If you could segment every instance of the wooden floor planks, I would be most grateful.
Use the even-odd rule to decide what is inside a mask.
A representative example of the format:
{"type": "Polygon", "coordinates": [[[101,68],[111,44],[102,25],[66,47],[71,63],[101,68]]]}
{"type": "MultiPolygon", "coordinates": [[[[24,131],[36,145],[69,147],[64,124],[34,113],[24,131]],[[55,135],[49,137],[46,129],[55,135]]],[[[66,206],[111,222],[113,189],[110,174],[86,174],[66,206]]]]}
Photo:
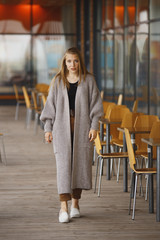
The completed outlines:
{"type": "MultiPolygon", "coordinates": [[[[106,181],[105,176],[103,176],[101,197],[99,199],[93,190],[83,192],[80,206],[82,217],[79,219],[74,219],[68,224],[58,224],[59,201],[57,193],[56,180],[56,167],[53,155],[52,146],[43,142],[43,131],[39,128],[38,134],[35,137],[33,129],[33,121],[29,130],[25,130],[25,108],[21,106],[18,121],[14,120],[15,106],[0,106],[0,132],[3,132],[7,158],[7,167],[0,163],[0,240],[56,240],[60,239],[71,240],[88,240],[93,239],[109,240],[156,239],[160,239],[160,223],[156,223],[156,214],[148,214],[148,202],[145,202],[144,198],[137,196],[137,204],[136,217],[133,222],[128,214],[129,193],[123,193],[122,176],[120,176],[120,180],[117,185],[115,176],[110,181],[106,181]]],[[[94,181],[95,166],[93,166],[93,183],[94,181]]]]}

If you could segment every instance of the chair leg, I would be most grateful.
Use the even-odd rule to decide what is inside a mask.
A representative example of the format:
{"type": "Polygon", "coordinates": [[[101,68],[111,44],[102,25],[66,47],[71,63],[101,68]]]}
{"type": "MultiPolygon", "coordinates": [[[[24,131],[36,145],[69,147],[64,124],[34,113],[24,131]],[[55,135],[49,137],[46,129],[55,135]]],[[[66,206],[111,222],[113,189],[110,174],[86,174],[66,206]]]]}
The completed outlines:
{"type": "Polygon", "coordinates": [[[140,175],[140,189],[139,196],[142,196],[143,198],[144,195],[142,181],[142,175],[140,175]]]}
{"type": "Polygon", "coordinates": [[[39,114],[37,113],[35,113],[35,117],[34,128],[34,133],[36,136],[38,127],[39,114]]]}
{"type": "Polygon", "coordinates": [[[113,158],[111,158],[110,167],[110,176],[112,173],[112,171],[114,176],[113,162],[113,158]]]}
{"type": "MultiPolygon", "coordinates": [[[[149,179],[149,175],[145,175],[146,181],[146,188],[145,199],[147,202],[148,194],[148,189],[149,179]]],[[[148,168],[148,162],[146,158],[145,161],[146,168],[148,168]]]]}
{"type": "Polygon", "coordinates": [[[96,193],[96,189],[97,181],[98,172],[99,162],[99,157],[97,157],[97,164],[96,171],[95,182],[94,193],[96,193]]]}
{"type": "Polygon", "coordinates": [[[135,180],[135,184],[134,197],[133,207],[132,220],[136,219],[135,218],[135,213],[136,201],[136,197],[137,185],[138,175],[136,174],[135,180]]]}
{"type": "Polygon", "coordinates": [[[28,117],[29,113],[28,114],[29,111],[27,107],[26,110],[26,129],[28,125],[28,121],[29,115],[28,117]]]}
{"type": "Polygon", "coordinates": [[[148,189],[149,177],[150,176],[146,175],[146,190],[145,199],[147,202],[148,194],[148,189]]]}
{"type": "Polygon", "coordinates": [[[15,116],[15,120],[18,120],[19,108],[19,104],[20,106],[19,102],[17,102],[15,116]]]}
{"type": "MultiPolygon", "coordinates": [[[[112,173],[114,177],[115,174],[113,164],[114,160],[115,159],[111,158],[110,165],[110,176],[112,173]]],[[[111,152],[114,152],[114,148],[112,144],[110,147],[111,148],[111,152]]]]}
{"type": "Polygon", "coordinates": [[[121,159],[119,157],[118,161],[118,165],[117,174],[117,184],[119,181],[119,177],[120,167],[120,163],[121,159]]]}
{"type": "Polygon", "coordinates": [[[4,162],[2,159],[2,155],[1,157],[2,163],[3,161],[5,165],[7,165],[7,161],[6,156],[4,143],[3,138],[3,134],[1,137],[2,150],[4,158],[4,162]]]}
{"type": "Polygon", "coordinates": [[[130,192],[130,196],[129,209],[129,214],[130,216],[131,208],[132,197],[133,185],[134,187],[133,182],[133,173],[131,173],[131,181],[130,192]]]}
{"type": "Polygon", "coordinates": [[[28,108],[27,109],[27,117],[26,126],[28,130],[30,128],[30,124],[32,116],[32,109],[28,108]]]}
{"type": "MultiPolygon", "coordinates": [[[[117,174],[117,184],[119,182],[119,178],[120,170],[121,159],[119,157],[118,161],[117,174]]],[[[120,147],[119,152],[122,152],[122,148],[121,149],[120,147]]]]}
{"type": "Polygon", "coordinates": [[[94,166],[95,161],[96,157],[96,147],[94,146],[93,154],[93,158],[92,165],[94,166]]]}
{"type": "Polygon", "coordinates": [[[103,168],[103,160],[104,162],[103,158],[100,158],[100,169],[99,182],[98,193],[98,197],[100,197],[101,187],[102,174],[103,168]]]}

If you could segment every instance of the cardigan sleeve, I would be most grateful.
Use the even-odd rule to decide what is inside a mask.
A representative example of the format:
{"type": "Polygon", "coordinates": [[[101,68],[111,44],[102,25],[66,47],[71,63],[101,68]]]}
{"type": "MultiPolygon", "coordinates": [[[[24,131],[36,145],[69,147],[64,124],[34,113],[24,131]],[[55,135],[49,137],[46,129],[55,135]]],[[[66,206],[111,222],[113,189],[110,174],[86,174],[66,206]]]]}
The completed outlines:
{"type": "Polygon", "coordinates": [[[99,120],[103,115],[103,108],[102,101],[99,90],[98,90],[95,79],[93,78],[92,77],[92,82],[90,82],[90,112],[91,128],[91,129],[98,130],[99,126],[99,120]]]}
{"type": "Polygon", "coordinates": [[[44,132],[51,132],[53,128],[54,120],[55,122],[56,108],[56,86],[52,84],[50,88],[46,103],[43,109],[41,114],[40,119],[43,122],[44,126],[44,132]]]}

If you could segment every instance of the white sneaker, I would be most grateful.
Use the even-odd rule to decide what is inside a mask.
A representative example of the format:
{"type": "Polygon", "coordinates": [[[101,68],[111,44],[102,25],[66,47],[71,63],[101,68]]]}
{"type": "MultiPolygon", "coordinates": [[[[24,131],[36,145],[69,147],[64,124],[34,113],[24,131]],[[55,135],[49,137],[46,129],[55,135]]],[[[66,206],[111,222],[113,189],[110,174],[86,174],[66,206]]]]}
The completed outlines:
{"type": "Polygon", "coordinates": [[[59,215],[59,222],[62,223],[68,223],[69,221],[69,216],[67,212],[63,211],[60,210],[59,215]]]}
{"type": "Polygon", "coordinates": [[[70,214],[70,218],[79,218],[80,216],[80,212],[78,208],[74,208],[71,206],[70,214]]]}

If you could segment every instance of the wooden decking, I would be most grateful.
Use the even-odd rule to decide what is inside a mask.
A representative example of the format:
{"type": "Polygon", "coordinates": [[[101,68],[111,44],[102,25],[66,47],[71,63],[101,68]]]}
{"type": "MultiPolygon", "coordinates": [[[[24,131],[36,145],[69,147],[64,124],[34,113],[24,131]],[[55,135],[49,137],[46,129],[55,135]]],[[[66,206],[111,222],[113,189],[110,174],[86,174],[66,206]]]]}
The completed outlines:
{"type": "MultiPolygon", "coordinates": [[[[118,185],[114,176],[111,181],[106,180],[104,175],[102,181],[102,189],[100,199],[92,191],[84,191],[82,195],[81,205],[80,203],[82,217],[79,219],[74,219],[68,224],[61,224],[58,222],[59,202],[56,184],[56,167],[51,145],[43,143],[43,131],[39,128],[38,134],[35,137],[33,129],[33,122],[30,130],[25,130],[25,108],[21,106],[18,121],[14,120],[15,106],[0,106],[0,132],[3,132],[7,158],[7,167],[0,163],[0,240],[59,240],[63,239],[68,240],[94,239],[109,240],[156,239],[160,239],[160,223],[156,223],[156,214],[148,214],[148,203],[141,197],[137,195],[137,202],[136,217],[134,222],[128,214],[129,193],[123,193],[122,178],[121,175],[118,185]]],[[[95,166],[93,166],[93,182],[94,178],[95,166]]]]}

